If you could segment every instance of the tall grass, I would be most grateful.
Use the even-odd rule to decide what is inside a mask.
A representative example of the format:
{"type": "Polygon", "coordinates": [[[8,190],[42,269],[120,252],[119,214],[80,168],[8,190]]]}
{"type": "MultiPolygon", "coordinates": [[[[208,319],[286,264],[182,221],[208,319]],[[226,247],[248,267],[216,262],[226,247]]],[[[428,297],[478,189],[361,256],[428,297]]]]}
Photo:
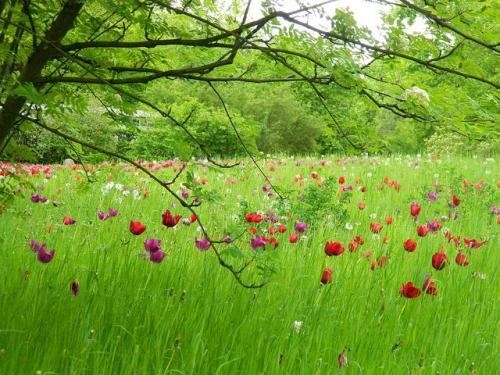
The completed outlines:
{"type": "MultiPolygon", "coordinates": [[[[499,171],[496,163],[479,159],[398,158],[371,158],[318,165],[318,160],[306,159],[297,167],[292,159],[268,172],[276,185],[289,192],[291,206],[307,186],[318,184],[308,176],[316,170],[322,178],[345,176],[348,184],[360,178],[347,205],[348,221],[355,229],[332,223],[327,216],[308,223],[309,227],[297,244],[287,242],[297,216],[284,222],[289,231],[278,237],[276,272],[264,289],[250,290],[238,286],[231,274],[219,266],[212,252],[199,252],[194,245],[194,238],[201,235],[196,224],[166,228],[161,224],[161,215],[166,208],[188,217],[188,212],[172,205],[172,200],[161,188],[133,171],[125,172],[123,166],[96,168],[97,182],[88,185],[82,172],[53,166],[53,177],[46,181],[42,175],[29,178],[50,200],[49,204],[33,204],[28,197],[16,199],[0,216],[0,374],[330,374],[338,372],[338,356],[345,348],[349,364],[340,371],[367,374],[491,374],[500,373],[498,247],[496,218],[490,211],[491,203],[500,203],[498,192],[499,171]],[[453,262],[457,251],[440,232],[418,239],[408,206],[415,200],[422,205],[420,224],[448,214],[448,201],[454,192],[459,196],[458,219],[442,223],[453,235],[489,241],[479,249],[467,251],[471,265],[461,268],[453,262]],[[423,293],[418,299],[405,299],[398,294],[400,285],[410,280],[421,287],[426,273],[435,278],[439,294],[435,297],[423,293]],[[340,241],[346,246],[357,233],[367,241],[358,252],[327,258],[322,250],[326,241],[340,241]],[[145,238],[159,238],[168,255],[160,265],[141,258],[145,238]],[[32,239],[44,242],[57,253],[50,264],[40,264],[27,244],[32,239]],[[125,189],[147,191],[150,197],[138,199],[114,189],[105,195],[101,190],[109,180],[125,185],[125,189]],[[430,257],[444,245],[451,263],[442,271],[433,270],[430,257]],[[365,251],[373,251],[372,260],[383,254],[390,256],[387,266],[371,270],[365,251]],[[141,220],[148,228],[142,236],[132,236],[128,230],[129,220],[141,220]],[[385,244],[370,232],[369,222],[380,221],[389,243],[385,244]],[[99,222],[96,212],[111,207],[119,209],[119,216],[99,222]],[[438,201],[431,202],[425,197],[437,180],[442,188],[438,201]],[[321,285],[319,281],[324,267],[333,268],[333,284],[321,285]],[[402,243],[412,237],[418,244],[415,253],[404,252],[402,243]],[[474,182],[484,180],[484,187],[463,189],[463,179],[474,182]],[[383,183],[385,175],[401,184],[399,191],[383,183]],[[72,280],[78,280],[81,292],[74,297],[69,289],[72,280]],[[77,224],[68,227],[62,224],[64,214],[76,218],[77,224]],[[296,174],[304,174],[304,187],[293,181],[296,174]],[[393,225],[383,223],[386,216],[394,217],[393,225]],[[364,210],[357,209],[360,201],[367,203],[364,210]],[[358,186],[367,186],[366,194],[359,191],[358,186]],[[302,321],[300,330],[293,324],[302,321]]],[[[263,179],[250,164],[223,172],[203,166],[194,167],[196,174],[207,179],[206,189],[220,193],[220,201],[204,204],[199,211],[209,231],[221,236],[234,224],[234,214],[242,221],[239,201],[246,200],[253,211],[270,208],[275,200],[262,191],[263,179]],[[227,182],[228,175],[237,181],[235,185],[227,182]]],[[[236,243],[249,251],[249,233],[236,243]]],[[[158,173],[166,178],[175,174],[168,168],[158,173]]],[[[257,277],[255,268],[246,277],[257,277]]]]}

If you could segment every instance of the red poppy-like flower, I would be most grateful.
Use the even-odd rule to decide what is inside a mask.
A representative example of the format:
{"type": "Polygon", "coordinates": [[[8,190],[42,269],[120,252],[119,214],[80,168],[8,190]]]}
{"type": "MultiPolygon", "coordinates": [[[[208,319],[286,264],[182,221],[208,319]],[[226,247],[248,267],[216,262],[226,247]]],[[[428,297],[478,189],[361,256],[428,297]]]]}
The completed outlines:
{"type": "Polygon", "coordinates": [[[379,233],[382,229],[383,228],[381,224],[377,222],[372,222],[374,223],[370,223],[370,230],[374,233],[379,233]]]}
{"type": "Polygon", "coordinates": [[[413,217],[417,217],[419,215],[421,208],[417,203],[413,202],[410,207],[410,212],[413,217]]]}
{"type": "Polygon", "coordinates": [[[331,256],[337,256],[341,255],[344,251],[344,249],[341,243],[339,242],[326,242],[324,250],[326,255],[331,256]]]}
{"type": "Polygon", "coordinates": [[[277,232],[277,228],[273,227],[275,226],[270,226],[268,230],[268,233],[271,234],[275,234],[277,232]]]}
{"type": "Polygon", "coordinates": [[[375,270],[377,262],[376,264],[376,261],[372,261],[370,265],[370,268],[372,271],[375,270]]]}
{"type": "Polygon", "coordinates": [[[436,296],[438,293],[435,283],[429,275],[426,275],[425,278],[422,288],[423,291],[427,294],[429,294],[433,296],[436,296]]]}
{"type": "Polygon", "coordinates": [[[465,267],[469,265],[469,261],[465,255],[464,253],[460,252],[456,255],[455,261],[456,263],[457,264],[465,267]]]}
{"type": "Polygon", "coordinates": [[[417,246],[416,242],[411,239],[409,239],[404,242],[404,249],[409,252],[414,252],[417,246]]]}
{"type": "Polygon", "coordinates": [[[193,223],[197,221],[197,216],[194,214],[193,213],[190,217],[191,224],[192,223],[193,223]]]}
{"type": "Polygon", "coordinates": [[[247,213],[246,215],[245,213],[245,218],[248,223],[260,223],[262,220],[262,216],[258,214],[252,213],[247,213]]]}
{"type": "Polygon", "coordinates": [[[391,217],[386,217],[385,220],[386,224],[387,224],[389,225],[393,223],[393,218],[391,217]]]}
{"type": "Polygon", "coordinates": [[[286,231],[286,226],[284,225],[280,225],[278,228],[278,232],[281,233],[287,232],[286,231]]]}
{"type": "Polygon", "coordinates": [[[275,249],[276,248],[277,248],[279,244],[279,243],[276,238],[272,237],[270,238],[266,238],[265,241],[269,244],[273,244],[275,249]]]}
{"type": "Polygon", "coordinates": [[[179,215],[172,215],[170,211],[168,210],[166,210],[162,215],[162,224],[168,227],[175,227],[181,218],[183,216],[179,215]]]}
{"type": "Polygon", "coordinates": [[[333,272],[331,268],[326,268],[323,272],[321,279],[321,283],[324,284],[331,283],[333,280],[332,272],[333,272]]]}
{"type": "Polygon", "coordinates": [[[355,241],[351,242],[349,242],[348,245],[348,250],[351,252],[356,252],[359,246],[359,243],[355,241]]]}
{"type": "Polygon", "coordinates": [[[364,210],[366,206],[367,205],[363,202],[360,202],[358,205],[359,210],[364,210]]]}
{"type": "Polygon", "coordinates": [[[456,195],[453,195],[452,200],[453,205],[456,207],[460,205],[461,201],[456,195]]]}
{"type": "Polygon", "coordinates": [[[441,253],[435,253],[432,257],[432,264],[433,268],[437,270],[441,270],[445,268],[447,262],[448,263],[449,262],[447,257],[445,253],[443,252],[439,252],[441,253]]]}
{"type": "Polygon", "coordinates": [[[469,248],[472,249],[476,249],[482,246],[487,242],[485,241],[478,241],[474,239],[470,239],[464,238],[464,245],[469,248]]]}
{"type": "Polygon", "coordinates": [[[130,224],[129,229],[130,227],[130,232],[135,235],[139,235],[143,233],[146,229],[146,226],[141,223],[142,222],[136,221],[131,221],[130,224]]]}
{"type": "Polygon", "coordinates": [[[319,174],[315,171],[314,171],[312,172],[311,172],[310,176],[312,176],[310,177],[314,179],[318,179],[320,178],[319,174]]]}
{"type": "Polygon", "coordinates": [[[400,293],[403,297],[410,298],[414,298],[419,297],[421,293],[420,289],[416,288],[413,284],[412,282],[406,282],[408,283],[402,285],[400,288],[400,293]]]}
{"type": "Polygon", "coordinates": [[[427,226],[423,225],[417,227],[417,232],[418,236],[423,237],[427,236],[428,230],[427,226]]]}
{"type": "Polygon", "coordinates": [[[353,242],[357,242],[360,245],[362,245],[366,242],[358,235],[354,237],[353,242]]]}
{"type": "Polygon", "coordinates": [[[387,263],[389,258],[387,256],[383,255],[377,260],[378,267],[379,266],[384,268],[387,263]]]}
{"type": "Polygon", "coordinates": [[[298,240],[298,235],[294,233],[293,233],[291,234],[290,234],[289,238],[289,242],[292,243],[296,243],[298,240]]]}
{"type": "Polygon", "coordinates": [[[339,184],[344,184],[345,182],[345,178],[344,176],[340,176],[338,180],[339,184]]]}
{"type": "Polygon", "coordinates": [[[66,225],[72,225],[76,223],[76,220],[70,217],[66,216],[64,216],[63,220],[63,224],[66,225]]]}
{"type": "Polygon", "coordinates": [[[254,227],[250,227],[249,230],[249,232],[255,235],[257,234],[257,229],[254,227]]]}

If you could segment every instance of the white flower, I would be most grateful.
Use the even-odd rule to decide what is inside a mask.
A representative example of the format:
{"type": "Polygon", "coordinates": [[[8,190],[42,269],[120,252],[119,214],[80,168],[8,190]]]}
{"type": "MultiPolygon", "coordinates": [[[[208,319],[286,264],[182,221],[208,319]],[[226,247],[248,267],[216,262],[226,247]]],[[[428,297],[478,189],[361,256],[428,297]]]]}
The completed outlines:
{"type": "Polygon", "coordinates": [[[375,213],[371,213],[369,216],[370,219],[375,219],[377,216],[377,214],[375,213]]]}
{"type": "Polygon", "coordinates": [[[372,237],[373,240],[379,240],[380,238],[381,237],[377,234],[373,234],[372,237]]]}
{"type": "Polygon", "coordinates": [[[367,175],[368,178],[372,177],[372,173],[370,172],[368,172],[367,175]]]}
{"type": "Polygon", "coordinates": [[[114,185],[115,189],[120,190],[120,191],[123,190],[124,185],[122,184],[118,184],[118,183],[114,185]]]}
{"type": "Polygon", "coordinates": [[[137,190],[133,190],[132,193],[133,199],[137,200],[140,199],[140,192],[137,190]]]}
{"type": "Polygon", "coordinates": [[[350,231],[351,230],[353,229],[353,225],[350,223],[346,223],[345,225],[345,229],[350,231]]]}
{"type": "Polygon", "coordinates": [[[130,191],[128,190],[123,190],[122,194],[125,196],[128,196],[130,193],[130,191]]]}
{"type": "Polygon", "coordinates": [[[295,333],[299,334],[301,329],[303,325],[303,322],[301,321],[294,321],[292,325],[293,325],[293,330],[294,328],[295,333]]]}

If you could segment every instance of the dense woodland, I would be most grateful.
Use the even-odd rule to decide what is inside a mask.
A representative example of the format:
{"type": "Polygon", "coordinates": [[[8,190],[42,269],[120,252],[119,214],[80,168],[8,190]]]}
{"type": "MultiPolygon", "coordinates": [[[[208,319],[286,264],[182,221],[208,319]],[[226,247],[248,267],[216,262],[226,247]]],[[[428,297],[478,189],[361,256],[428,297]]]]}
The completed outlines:
{"type": "Polygon", "coordinates": [[[276,1],[262,1],[259,19],[249,18],[247,2],[188,1],[182,2],[125,0],[119,2],[108,0],[67,1],[0,0],[0,123],[1,159],[48,163],[59,162],[68,157],[93,162],[124,156],[135,159],[158,160],[175,157],[229,157],[250,152],[254,154],[336,154],[446,152],[492,154],[498,152],[498,18],[500,10],[496,1],[376,0],[387,5],[383,28],[383,39],[374,37],[368,28],[359,27],[349,9],[338,9],[331,15],[322,5],[296,4],[296,12],[283,12],[276,1]],[[426,30],[415,30],[410,27],[417,18],[425,20],[426,30]],[[306,15],[313,15],[329,28],[308,24],[306,15]],[[100,146],[106,150],[95,150],[88,144],[100,146]]]}

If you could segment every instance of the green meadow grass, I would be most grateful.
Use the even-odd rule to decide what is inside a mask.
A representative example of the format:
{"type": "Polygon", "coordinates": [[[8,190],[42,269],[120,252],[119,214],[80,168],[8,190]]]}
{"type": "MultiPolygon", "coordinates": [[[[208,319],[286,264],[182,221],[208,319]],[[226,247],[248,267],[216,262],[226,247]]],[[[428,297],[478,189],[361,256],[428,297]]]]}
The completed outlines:
{"type": "MultiPolygon", "coordinates": [[[[265,170],[282,189],[295,189],[289,196],[292,204],[306,187],[317,183],[308,176],[316,170],[322,178],[345,176],[348,184],[360,179],[347,206],[349,223],[355,228],[351,231],[323,217],[311,223],[298,244],[287,243],[297,216],[284,223],[289,231],[276,237],[281,242],[275,253],[277,268],[269,283],[261,289],[251,290],[240,287],[228,271],[220,267],[212,251],[201,252],[194,247],[194,238],[201,235],[196,224],[165,228],[160,215],[168,208],[184,217],[190,216],[160,187],[137,172],[123,172],[124,166],[96,167],[96,182],[88,185],[82,172],[54,166],[52,179],[45,181],[43,175],[29,178],[38,192],[51,198],[50,204],[33,204],[28,194],[11,202],[0,216],[0,374],[334,374],[340,371],[355,374],[500,374],[499,305],[500,301],[498,225],[490,204],[500,204],[498,191],[499,171],[494,161],[475,159],[367,158],[357,162],[319,165],[318,160],[304,159],[299,167],[289,158],[274,171],[265,170]],[[454,261],[457,250],[439,233],[418,239],[408,207],[413,200],[421,204],[420,224],[448,214],[448,202],[454,191],[462,201],[458,219],[442,223],[455,235],[489,241],[479,249],[466,251],[471,265],[460,268],[454,261]],[[439,293],[435,298],[424,293],[416,299],[405,299],[399,295],[399,285],[411,281],[421,288],[426,273],[435,279],[439,293]],[[367,242],[355,253],[346,252],[338,257],[326,257],[323,250],[326,241],[341,241],[345,246],[358,233],[367,242]],[[145,238],[159,238],[168,255],[160,265],[141,258],[145,238]],[[57,250],[53,261],[47,264],[39,263],[27,243],[33,238],[57,250]],[[149,193],[148,198],[136,200],[114,189],[105,195],[101,190],[109,180],[149,193]],[[445,244],[450,263],[442,272],[433,270],[430,257],[445,244]],[[387,267],[370,270],[370,261],[363,255],[370,249],[375,256],[389,255],[387,267]],[[386,246],[370,232],[369,223],[378,220],[384,227],[380,235],[389,237],[386,246]],[[132,236],[128,228],[130,220],[141,220],[148,228],[141,236],[132,236]],[[437,202],[428,202],[426,195],[438,180],[443,189],[437,202]],[[97,219],[96,212],[117,207],[119,215],[104,222],[97,219]],[[333,268],[333,283],[322,287],[320,280],[324,267],[333,268]],[[410,237],[419,243],[414,253],[404,252],[402,243],[410,237]],[[475,182],[484,180],[484,188],[463,190],[463,179],[475,182]],[[346,346],[349,366],[338,370],[338,356],[346,346]],[[385,175],[401,184],[399,192],[383,183],[385,175]],[[71,294],[70,283],[78,279],[81,291],[76,297],[71,294]],[[76,225],[63,226],[64,214],[77,219],[76,225]],[[293,181],[296,174],[304,174],[305,181],[303,188],[293,181]],[[384,223],[386,215],[395,218],[392,226],[384,223]],[[367,203],[364,211],[357,209],[360,201],[367,203]],[[303,322],[299,331],[294,328],[294,321],[303,322]],[[366,194],[357,190],[361,185],[367,186],[366,194]],[[485,279],[472,275],[480,271],[485,279]]],[[[234,214],[242,221],[240,201],[245,199],[252,211],[265,210],[276,202],[262,191],[263,179],[248,162],[246,166],[223,171],[202,166],[188,167],[208,182],[203,188],[219,192],[221,200],[201,205],[199,213],[210,233],[221,238],[234,222],[234,214]],[[227,176],[238,181],[228,185],[227,176]]],[[[249,254],[249,233],[236,243],[249,254]]],[[[244,277],[248,281],[259,276],[252,266],[244,277]]],[[[170,168],[158,173],[167,179],[175,174],[170,168]]],[[[337,199],[337,191],[331,191],[332,199],[337,199]]]]}

